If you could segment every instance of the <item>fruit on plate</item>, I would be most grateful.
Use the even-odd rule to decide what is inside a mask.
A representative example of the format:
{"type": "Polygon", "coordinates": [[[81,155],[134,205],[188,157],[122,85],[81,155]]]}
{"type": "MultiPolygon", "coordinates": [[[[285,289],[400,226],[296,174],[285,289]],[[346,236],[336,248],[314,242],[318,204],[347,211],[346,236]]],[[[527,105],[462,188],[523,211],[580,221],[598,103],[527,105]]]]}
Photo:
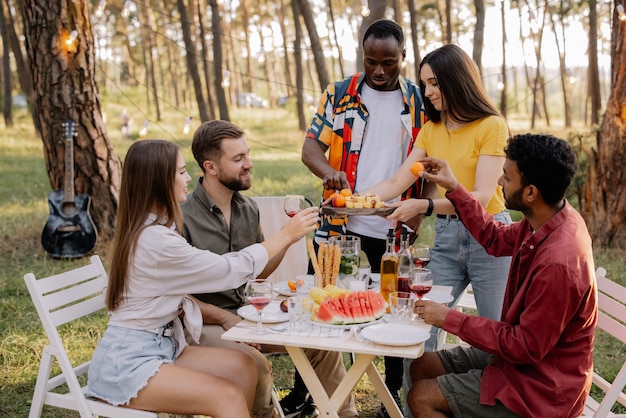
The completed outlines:
{"type": "Polygon", "coordinates": [[[345,189],[340,190],[339,194],[345,196],[345,197],[350,196],[352,195],[352,191],[349,189],[345,188],[345,189]]]}
{"type": "Polygon", "coordinates": [[[331,202],[334,207],[345,207],[346,201],[346,196],[341,194],[335,193],[333,193],[331,202]]]}
{"type": "Polygon", "coordinates": [[[282,300],[279,306],[280,310],[285,313],[288,312],[288,307],[287,300],[285,299],[283,300],[282,300]]]}
{"type": "Polygon", "coordinates": [[[287,283],[289,288],[292,292],[296,292],[296,284],[295,280],[289,280],[287,283]]]}
{"type": "Polygon", "coordinates": [[[347,325],[367,323],[374,321],[382,317],[386,311],[387,304],[379,293],[371,291],[359,291],[344,293],[337,296],[328,298],[314,308],[313,320],[322,323],[338,325],[347,325]]]}
{"type": "Polygon", "coordinates": [[[425,166],[421,162],[417,161],[411,165],[410,170],[414,176],[418,177],[420,172],[424,171],[425,170],[425,166]]]}

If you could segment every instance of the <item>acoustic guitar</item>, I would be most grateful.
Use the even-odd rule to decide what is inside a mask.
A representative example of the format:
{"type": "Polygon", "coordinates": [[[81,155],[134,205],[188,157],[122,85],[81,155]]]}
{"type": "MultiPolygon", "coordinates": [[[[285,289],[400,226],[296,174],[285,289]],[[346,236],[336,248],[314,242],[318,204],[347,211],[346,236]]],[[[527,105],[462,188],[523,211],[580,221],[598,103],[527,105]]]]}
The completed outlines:
{"type": "Polygon", "coordinates": [[[56,258],[78,258],[84,256],[94,249],[97,239],[97,231],[89,212],[91,203],[90,197],[86,194],[75,196],[74,187],[74,158],[73,149],[76,132],[76,124],[72,119],[62,123],[64,129],[65,143],[65,165],[64,188],[52,191],[49,195],[48,200],[50,214],[43,230],[41,240],[43,248],[52,256],[56,258]]]}

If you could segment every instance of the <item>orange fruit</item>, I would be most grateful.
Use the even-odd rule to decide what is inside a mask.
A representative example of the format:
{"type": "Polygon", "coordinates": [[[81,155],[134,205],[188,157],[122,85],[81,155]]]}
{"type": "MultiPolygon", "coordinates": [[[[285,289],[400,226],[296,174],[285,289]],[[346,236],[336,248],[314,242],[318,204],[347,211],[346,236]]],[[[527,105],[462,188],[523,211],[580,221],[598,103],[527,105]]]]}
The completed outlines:
{"type": "Polygon", "coordinates": [[[332,205],[335,207],[344,207],[346,202],[346,196],[339,194],[334,194],[334,196],[332,200],[332,205]]]}
{"type": "Polygon", "coordinates": [[[347,197],[347,196],[351,196],[352,194],[351,190],[346,188],[347,189],[343,189],[338,193],[341,195],[347,197]]]}
{"type": "Polygon", "coordinates": [[[417,161],[411,165],[410,170],[414,176],[418,177],[420,172],[424,171],[425,169],[424,165],[421,162],[417,161]]]}
{"type": "Polygon", "coordinates": [[[296,283],[294,279],[294,281],[290,280],[289,282],[288,280],[288,286],[292,292],[295,292],[296,290],[296,283]]]}

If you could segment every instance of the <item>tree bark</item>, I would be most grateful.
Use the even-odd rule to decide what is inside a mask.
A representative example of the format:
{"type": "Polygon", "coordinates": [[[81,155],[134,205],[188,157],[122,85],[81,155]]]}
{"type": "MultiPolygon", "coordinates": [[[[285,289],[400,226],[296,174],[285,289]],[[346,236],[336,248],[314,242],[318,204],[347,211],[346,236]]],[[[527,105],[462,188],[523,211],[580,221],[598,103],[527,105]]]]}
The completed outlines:
{"type": "Polygon", "coordinates": [[[611,66],[611,92],[607,103],[607,107],[597,137],[597,150],[590,153],[589,158],[588,178],[585,188],[585,204],[583,212],[587,221],[588,227],[595,244],[600,246],[621,249],[626,248],[626,229],[623,224],[626,217],[626,188],[622,186],[626,183],[626,172],[624,164],[626,160],[626,47],[626,32],[615,9],[612,16],[611,66]]]}
{"type": "Polygon", "coordinates": [[[204,98],[202,85],[200,76],[198,71],[198,67],[196,57],[196,49],[195,44],[192,39],[191,32],[189,15],[184,0],[177,0],[177,5],[179,13],[181,17],[181,24],[185,46],[187,51],[185,55],[187,66],[187,70],[192,80],[201,121],[204,122],[209,120],[209,116],[206,102],[204,98]]]}
{"type": "Polygon", "coordinates": [[[155,64],[155,50],[154,34],[156,29],[150,6],[149,0],[144,0],[141,6],[141,12],[138,16],[142,16],[143,26],[142,34],[145,42],[146,56],[146,70],[147,74],[146,81],[146,87],[149,83],[151,87],[152,98],[155,104],[156,120],[161,122],[160,100],[157,87],[155,64]]]}
{"type": "Polygon", "coordinates": [[[320,87],[322,90],[331,82],[327,71],[323,48],[322,47],[311,8],[308,0],[293,0],[295,1],[299,1],[299,7],[300,15],[302,16],[309,35],[310,42],[318,77],[320,87]]]}
{"type": "Polygon", "coordinates": [[[474,0],[475,12],[476,16],[476,20],[473,44],[473,59],[476,63],[478,67],[481,74],[483,69],[482,66],[482,56],[484,44],[485,16],[485,11],[484,0],[474,0]]]}
{"type": "Polygon", "coordinates": [[[292,6],[294,21],[295,38],[294,43],[294,53],[296,85],[296,103],[298,118],[298,126],[301,131],[305,131],[307,128],[304,114],[303,93],[303,74],[302,49],[302,43],[303,33],[300,20],[300,13],[299,2],[296,0],[292,0],[292,6]]]}
{"type": "Polygon", "coordinates": [[[120,182],[121,163],[106,135],[95,77],[95,56],[93,35],[91,29],[91,18],[85,2],[23,0],[25,15],[25,28],[26,49],[34,86],[33,101],[33,119],[35,127],[44,144],[44,156],[52,189],[62,189],[65,165],[63,129],[61,123],[67,119],[73,119],[77,124],[78,135],[74,146],[75,168],[74,186],[76,194],[88,194],[92,197],[91,214],[101,237],[107,240],[113,237],[120,182]],[[72,30],[76,30],[78,35],[69,51],[65,47],[65,42],[72,30]]]}
{"type": "Polygon", "coordinates": [[[410,18],[411,39],[413,47],[414,69],[415,78],[414,81],[418,83],[419,77],[419,66],[421,62],[421,55],[419,51],[418,34],[417,15],[417,11],[415,7],[415,0],[408,0],[408,6],[410,18]]]}
{"type": "Polygon", "coordinates": [[[599,75],[597,42],[598,38],[597,27],[597,4],[596,0],[589,0],[589,46],[588,85],[588,97],[590,97],[591,105],[591,124],[595,125],[600,122],[601,98],[601,91],[599,75]]]}
{"type": "Polygon", "coordinates": [[[13,127],[12,110],[12,94],[11,81],[12,77],[10,65],[10,48],[7,30],[7,21],[5,18],[4,7],[2,1],[0,0],[0,36],[2,39],[2,48],[3,54],[2,59],[3,91],[4,89],[3,112],[4,121],[6,127],[13,127]]]}
{"type": "MultiPolygon", "coordinates": [[[[18,79],[20,83],[21,89],[26,98],[29,108],[31,108],[32,96],[33,90],[30,70],[23,55],[18,36],[18,27],[11,11],[12,6],[10,0],[6,0],[7,12],[7,28],[9,40],[14,57],[16,65],[18,79]]],[[[20,10],[20,16],[23,16],[23,4],[20,1],[15,8],[20,10]]]]}
{"type": "Polygon", "coordinates": [[[222,81],[223,55],[222,43],[223,33],[221,22],[220,11],[217,0],[210,0],[210,4],[212,13],[213,48],[214,74],[214,79],[220,119],[225,120],[230,120],[228,106],[224,89],[221,85],[222,81]]]}

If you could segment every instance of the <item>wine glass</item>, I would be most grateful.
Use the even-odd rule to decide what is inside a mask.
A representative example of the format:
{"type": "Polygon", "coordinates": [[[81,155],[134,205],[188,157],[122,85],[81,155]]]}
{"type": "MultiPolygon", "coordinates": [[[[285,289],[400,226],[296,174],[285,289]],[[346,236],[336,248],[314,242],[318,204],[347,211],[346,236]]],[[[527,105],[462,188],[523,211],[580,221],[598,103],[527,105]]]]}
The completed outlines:
{"type": "Polygon", "coordinates": [[[248,303],[256,309],[258,314],[257,325],[255,332],[255,334],[264,334],[268,332],[262,325],[262,310],[272,301],[272,285],[269,281],[256,279],[248,281],[245,288],[244,293],[248,303]]]}
{"type": "Polygon", "coordinates": [[[300,195],[286,195],[284,198],[284,205],[283,203],[285,213],[290,217],[294,217],[297,213],[305,208],[305,200],[304,196],[300,195]]]}
{"type": "Polygon", "coordinates": [[[423,244],[419,244],[412,247],[412,254],[414,262],[414,266],[417,268],[425,268],[429,264],[431,257],[431,250],[429,246],[423,244]]]}
{"type": "Polygon", "coordinates": [[[411,283],[410,288],[412,293],[420,300],[427,294],[429,293],[432,288],[433,284],[433,278],[431,270],[422,268],[414,268],[411,273],[411,283]]]}

